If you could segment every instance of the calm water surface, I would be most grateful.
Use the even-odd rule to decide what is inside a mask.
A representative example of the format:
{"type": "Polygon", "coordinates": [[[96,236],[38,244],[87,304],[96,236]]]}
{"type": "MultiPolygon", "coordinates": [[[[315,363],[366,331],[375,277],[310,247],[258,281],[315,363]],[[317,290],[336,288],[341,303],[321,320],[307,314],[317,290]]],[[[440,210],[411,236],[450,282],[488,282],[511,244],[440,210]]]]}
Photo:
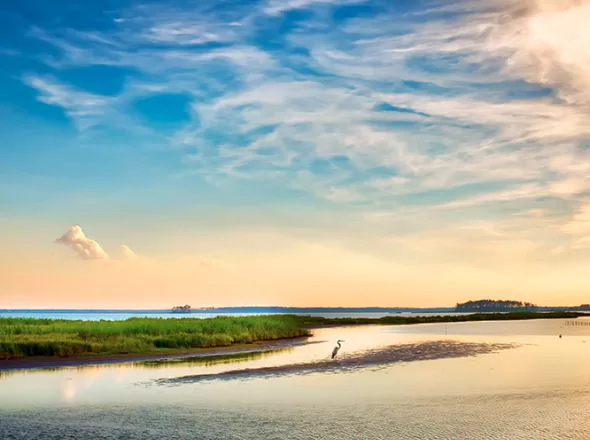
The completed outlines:
{"type": "MultiPolygon", "coordinates": [[[[173,313],[169,311],[138,310],[134,311],[62,311],[40,310],[22,311],[24,310],[0,310],[0,317],[31,318],[85,320],[91,321],[100,320],[123,320],[134,317],[167,318],[210,318],[218,316],[243,316],[266,315],[276,314],[279,312],[267,313],[230,313],[226,312],[220,313],[195,312],[189,313],[173,313]]],[[[375,312],[364,312],[352,313],[334,312],[326,313],[307,312],[303,313],[292,313],[294,314],[310,316],[317,316],[329,318],[380,318],[384,316],[425,316],[459,315],[471,314],[469,313],[419,313],[405,312],[401,313],[375,312]]]]}
{"type": "Polygon", "coordinates": [[[537,320],[533,321],[436,324],[414,326],[376,326],[317,329],[312,340],[318,343],[246,358],[207,362],[185,362],[138,364],[0,372],[0,438],[7,439],[327,439],[590,439],[590,379],[590,327],[565,325],[562,320],[537,320]],[[369,350],[395,345],[425,343],[431,341],[519,344],[514,348],[477,356],[409,362],[396,362],[386,366],[371,366],[350,372],[334,370],[299,374],[227,377],[200,382],[165,380],[240,369],[285,366],[303,362],[319,362],[328,358],[336,339],[344,339],[341,361],[369,350]]]}

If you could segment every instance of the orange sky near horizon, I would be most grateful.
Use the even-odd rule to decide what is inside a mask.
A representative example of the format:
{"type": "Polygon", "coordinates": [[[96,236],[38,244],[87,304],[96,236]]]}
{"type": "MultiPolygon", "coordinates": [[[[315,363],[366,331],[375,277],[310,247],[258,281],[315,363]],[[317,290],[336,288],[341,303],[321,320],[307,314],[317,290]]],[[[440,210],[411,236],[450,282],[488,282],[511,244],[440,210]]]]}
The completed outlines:
{"type": "Polygon", "coordinates": [[[229,243],[222,243],[222,235],[211,237],[209,246],[217,251],[215,259],[180,253],[157,257],[138,255],[131,259],[111,256],[107,259],[83,260],[70,248],[53,242],[35,251],[23,249],[9,257],[4,253],[0,259],[0,308],[168,308],[178,304],[190,304],[194,307],[272,305],[302,307],[449,307],[458,302],[482,298],[523,300],[543,305],[575,305],[587,302],[583,275],[585,268],[579,265],[531,265],[517,259],[507,261],[498,259],[474,264],[467,258],[444,262],[396,259],[332,244],[311,243],[274,234],[256,234],[241,242],[232,236],[229,243]],[[273,244],[266,247],[248,247],[255,242],[273,244]]]}

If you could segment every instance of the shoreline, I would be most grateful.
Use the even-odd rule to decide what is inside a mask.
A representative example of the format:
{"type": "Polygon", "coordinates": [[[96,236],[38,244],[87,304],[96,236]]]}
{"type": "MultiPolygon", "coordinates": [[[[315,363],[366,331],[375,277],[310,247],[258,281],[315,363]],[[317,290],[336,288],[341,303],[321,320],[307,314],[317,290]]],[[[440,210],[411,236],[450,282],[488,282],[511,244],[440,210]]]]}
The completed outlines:
{"type": "Polygon", "coordinates": [[[153,361],[193,358],[208,358],[217,356],[263,352],[271,350],[276,350],[306,345],[314,343],[305,337],[287,338],[270,341],[263,341],[250,344],[235,345],[226,347],[202,348],[162,353],[128,354],[98,355],[63,357],[32,357],[16,359],[0,360],[0,371],[29,370],[52,368],[61,368],[111,364],[131,363],[153,361]]]}
{"type": "MultiPolygon", "coordinates": [[[[165,350],[140,353],[118,354],[94,354],[58,357],[59,356],[30,356],[0,360],[0,371],[71,367],[90,365],[100,365],[189,358],[204,358],[227,355],[258,352],[293,347],[313,343],[308,340],[313,334],[305,336],[294,336],[254,342],[207,348],[165,350]]],[[[590,316],[585,313],[559,312],[548,313],[526,312],[516,312],[509,314],[497,313],[450,316],[406,317],[392,315],[379,318],[333,318],[287,315],[273,315],[275,316],[295,317],[300,329],[310,330],[331,327],[341,327],[371,325],[384,325],[389,326],[446,323],[497,321],[510,321],[544,319],[572,319],[590,316]]]]}

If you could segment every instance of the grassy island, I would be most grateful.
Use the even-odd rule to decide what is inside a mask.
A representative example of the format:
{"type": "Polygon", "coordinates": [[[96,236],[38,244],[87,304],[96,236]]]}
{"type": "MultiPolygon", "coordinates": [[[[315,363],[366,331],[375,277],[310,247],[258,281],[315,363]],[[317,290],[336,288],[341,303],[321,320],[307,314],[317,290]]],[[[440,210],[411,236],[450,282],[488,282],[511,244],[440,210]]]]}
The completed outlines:
{"type": "Polygon", "coordinates": [[[0,318],[0,359],[6,359],[36,356],[54,356],[63,357],[83,355],[93,355],[163,353],[191,349],[223,347],[311,335],[309,331],[301,326],[293,316],[219,317],[207,319],[189,318],[174,319],[150,318],[132,318],[122,321],[89,321],[13,318],[0,318]]]}
{"type": "Polygon", "coordinates": [[[555,312],[549,313],[527,312],[516,312],[462,315],[426,316],[387,316],[380,318],[327,318],[312,316],[284,315],[252,316],[243,317],[225,316],[205,319],[193,318],[132,318],[122,321],[87,321],[17,318],[0,318],[0,360],[37,357],[99,356],[141,354],[172,354],[176,352],[238,346],[275,340],[309,336],[311,327],[378,324],[385,325],[398,325],[476,321],[565,318],[570,319],[585,315],[577,312],[555,312]]]}

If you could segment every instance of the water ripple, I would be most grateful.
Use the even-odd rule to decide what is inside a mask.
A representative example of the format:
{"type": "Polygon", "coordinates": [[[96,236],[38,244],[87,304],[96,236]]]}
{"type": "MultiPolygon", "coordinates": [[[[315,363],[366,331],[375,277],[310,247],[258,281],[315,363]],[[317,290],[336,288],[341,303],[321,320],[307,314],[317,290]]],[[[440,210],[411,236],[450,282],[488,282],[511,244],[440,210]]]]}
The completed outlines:
{"type": "Polygon", "coordinates": [[[293,440],[297,439],[334,440],[398,439],[435,440],[585,440],[590,438],[590,425],[587,421],[587,409],[590,403],[590,393],[586,390],[570,396],[561,392],[527,393],[525,401],[518,393],[484,397],[480,396],[431,397],[426,399],[413,398],[326,404],[320,406],[312,404],[260,404],[248,403],[241,407],[215,408],[195,404],[128,406],[105,405],[97,406],[82,406],[58,409],[8,411],[0,412],[0,437],[4,440],[63,440],[67,439],[138,440],[158,440],[170,438],[181,440],[259,440],[293,440]]]}

